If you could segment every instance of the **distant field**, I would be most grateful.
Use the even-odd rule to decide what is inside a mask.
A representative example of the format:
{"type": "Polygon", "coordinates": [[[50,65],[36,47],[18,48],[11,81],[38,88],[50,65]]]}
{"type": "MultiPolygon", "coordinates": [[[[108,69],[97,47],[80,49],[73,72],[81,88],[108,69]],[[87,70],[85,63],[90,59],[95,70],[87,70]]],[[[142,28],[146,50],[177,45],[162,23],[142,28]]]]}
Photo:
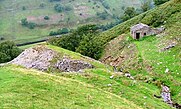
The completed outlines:
{"type": "Polygon", "coordinates": [[[15,43],[21,43],[29,41],[34,41],[42,39],[47,37],[50,31],[57,30],[57,29],[65,27],[70,28],[75,28],[79,25],[82,25],[87,23],[102,24],[106,24],[106,23],[114,21],[114,20],[111,16],[115,15],[119,16],[123,15],[123,9],[128,6],[134,6],[134,7],[139,9],[141,3],[140,1],[142,0],[116,0],[112,1],[108,0],[105,0],[105,3],[111,8],[107,10],[99,0],[90,0],[90,2],[87,0],[74,0],[66,1],[68,0],[63,0],[60,2],[50,2],[47,0],[1,0],[0,3],[0,38],[2,37],[6,39],[7,40],[13,40],[17,42],[15,43]],[[28,21],[36,23],[39,26],[34,29],[30,29],[21,26],[21,19],[26,18],[29,20],[28,21]],[[71,9],[73,10],[60,13],[56,12],[54,9],[55,4],[62,4],[63,6],[67,6],[73,8],[71,9]],[[108,12],[110,16],[105,20],[102,20],[96,16],[97,12],[101,13],[105,11],[108,12]],[[48,20],[44,20],[44,16],[48,16],[51,18],[48,20]],[[40,3],[44,5],[44,7],[40,7],[40,3]],[[23,7],[25,8],[23,11],[23,7]]]}

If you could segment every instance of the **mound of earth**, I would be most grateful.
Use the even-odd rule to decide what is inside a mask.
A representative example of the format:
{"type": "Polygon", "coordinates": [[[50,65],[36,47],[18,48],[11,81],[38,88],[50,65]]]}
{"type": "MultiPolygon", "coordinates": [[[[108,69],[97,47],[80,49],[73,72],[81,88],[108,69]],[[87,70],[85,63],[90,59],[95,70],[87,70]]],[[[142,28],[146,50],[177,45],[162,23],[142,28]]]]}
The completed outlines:
{"type": "Polygon", "coordinates": [[[50,70],[48,69],[53,68],[57,69],[62,72],[77,72],[83,69],[86,69],[93,68],[93,64],[92,66],[90,63],[80,60],[74,60],[69,58],[65,56],[61,57],[58,52],[46,47],[47,46],[40,45],[35,47],[26,49],[25,51],[21,53],[18,57],[11,61],[10,63],[13,64],[19,65],[28,68],[32,68],[44,71],[50,70]]]}

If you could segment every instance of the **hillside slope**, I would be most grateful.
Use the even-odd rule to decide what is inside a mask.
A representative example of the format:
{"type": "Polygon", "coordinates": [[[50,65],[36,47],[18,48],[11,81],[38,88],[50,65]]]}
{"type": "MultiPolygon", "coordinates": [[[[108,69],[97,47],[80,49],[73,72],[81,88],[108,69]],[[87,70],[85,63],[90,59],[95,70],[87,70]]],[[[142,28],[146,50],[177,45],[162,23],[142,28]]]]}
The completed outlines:
{"type": "Polygon", "coordinates": [[[116,95],[95,87],[89,84],[85,83],[75,80],[63,77],[53,75],[33,70],[29,70],[21,68],[10,66],[11,67],[4,67],[0,68],[0,88],[1,86],[0,95],[0,107],[3,108],[22,108],[26,109],[31,108],[71,108],[106,108],[110,107],[115,108],[120,108],[124,109],[135,108],[140,109],[142,108],[136,105],[132,102],[120,97],[116,95]]]}
{"type": "Polygon", "coordinates": [[[127,0],[126,2],[123,2],[123,0],[116,0],[117,4],[111,5],[115,2],[108,0],[104,0],[106,1],[100,2],[103,0],[62,0],[58,1],[54,0],[54,2],[48,2],[52,0],[18,0],[0,0],[0,38],[2,37],[6,40],[13,40],[19,43],[25,42],[34,41],[46,38],[49,35],[50,31],[56,31],[61,28],[75,28],[79,25],[92,23],[97,24],[106,24],[106,23],[114,21],[113,15],[117,17],[119,17],[124,14],[123,13],[123,8],[121,7],[127,8],[125,7],[132,6],[136,8],[136,9],[140,9],[141,1],[142,0],[135,0],[132,2],[130,2],[134,0],[127,0]],[[26,27],[22,26],[20,22],[23,18],[28,18],[26,19],[30,22],[36,23],[37,27],[33,29],[29,29],[26,27]],[[61,6],[66,7],[65,11],[59,13],[54,10],[54,6],[57,4],[61,4],[61,6]],[[97,17],[97,13],[103,13],[102,15],[107,18],[105,19],[102,18],[98,16],[97,17]],[[49,16],[49,20],[45,20],[44,18],[45,16],[49,16]],[[106,7],[110,7],[107,10],[106,7]]]}
{"type": "Polygon", "coordinates": [[[137,79],[150,84],[154,84],[156,86],[160,87],[163,83],[169,86],[171,90],[171,94],[174,102],[181,104],[181,66],[180,68],[181,63],[180,59],[181,53],[181,43],[180,39],[181,35],[180,31],[181,31],[181,2],[180,0],[172,0],[156,8],[131,19],[126,22],[115,27],[110,30],[103,33],[99,38],[106,46],[103,56],[101,60],[108,64],[116,66],[118,70],[122,70],[125,72],[130,72],[137,79]],[[139,40],[133,40],[130,35],[129,28],[140,22],[141,22],[153,27],[163,26],[167,29],[163,33],[155,36],[149,36],[139,40]]]}
{"type": "Polygon", "coordinates": [[[92,69],[86,69],[82,72],[66,73],[60,72],[56,70],[50,70],[45,72],[41,72],[36,70],[23,68],[20,66],[12,65],[10,64],[0,67],[0,86],[2,90],[0,90],[0,107],[5,108],[19,108],[23,107],[28,108],[48,108],[52,107],[73,108],[117,108],[130,109],[145,108],[154,109],[160,108],[169,109],[170,107],[163,102],[162,99],[158,99],[153,96],[154,94],[159,95],[160,89],[152,84],[148,84],[138,80],[133,80],[125,77],[124,73],[120,72],[113,72],[112,68],[99,62],[76,53],[58,47],[47,45],[43,45],[50,49],[59,52],[61,57],[64,56],[68,56],[73,59],[77,59],[89,62],[96,67],[92,69]]]}

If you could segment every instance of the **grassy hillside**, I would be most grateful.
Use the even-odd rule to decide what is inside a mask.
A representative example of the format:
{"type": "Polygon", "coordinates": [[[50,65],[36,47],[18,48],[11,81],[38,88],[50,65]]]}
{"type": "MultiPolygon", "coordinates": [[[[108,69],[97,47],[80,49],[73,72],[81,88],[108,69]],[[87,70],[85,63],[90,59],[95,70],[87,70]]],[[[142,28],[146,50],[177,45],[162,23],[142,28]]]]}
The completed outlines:
{"type": "Polygon", "coordinates": [[[32,108],[86,108],[106,108],[110,107],[115,108],[122,108],[126,109],[131,108],[140,108],[140,107],[134,104],[134,103],[109,92],[103,90],[99,88],[95,88],[93,85],[72,79],[67,78],[53,75],[40,72],[33,70],[29,70],[21,68],[17,68],[10,66],[11,67],[6,67],[0,68],[0,88],[1,86],[0,95],[0,107],[3,108],[25,108],[23,109],[32,108]]]}
{"type": "Polygon", "coordinates": [[[129,72],[137,78],[137,79],[150,84],[154,84],[156,86],[160,87],[161,83],[163,83],[169,86],[171,90],[173,101],[176,102],[181,103],[181,97],[180,93],[181,87],[181,66],[180,68],[181,63],[180,59],[181,55],[180,48],[181,50],[180,36],[181,38],[180,30],[181,32],[181,21],[178,19],[181,19],[181,0],[172,0],[154,9],[140,15],[122,24],[117,26],[110,30],[103,33],[99,38],[102,42],[106,44],[106,48],[101,60],[105,60],[105,57],[111,56],[114,58],[111,60],[106,60],[105,63],[109,64],[114,60],[118,59],[117,63],[117,67],[129,72]],[[135,24],[139,23],[141,22],[149,25],[155,27],[163,25],[167,29],[163,33],[156,36],[149,36],[139,40],[132,40],[132,39],[129,33],[129,28],[135,24]],[[176,43],[175,47],[171,48],[168,50],[163,51],[163,47],[164,48],[174,43],[176,43]],[[106,43],[107,40],[110,43],[106,43]]]}
{"type": "Polygon", "coordinates": [[[179,29],[180,31],[180,20],[178,19],[181,19],[181,1],[179,0],[172,0],[164,4],[146,12],[135,17],[119,25],[118,25],[111,29],[101,34],[96,40],[98,40],[105,44],[110,41],[110,40],[115,38],[124,33],[129,33],[130,27],[136,24],[141,22],[146,24],[152,27],[156,27],[163,26],[166,28],[165,35],[167,37],[162,37],[165,39],[172,39],[176,38],[179,39],[180,34],[179,29]]]}
{"type": "Polygon", "coordinates": [[[19,43],[30,41],[34,41],[42,39],[47,37],[50,32],[51,31],[55,31],[60,28],[66,27],[69,28],[73,28],[77,27],[77,25],[87,24],[88,23],[105,24],[105,23],[113,21],[115,19],[111,17],[115,14],[118,18],[119,17],[123,14],[123,8],[119,8],[122,7],[133,6],[136,8],[140,9],[140,4],[141,4],[140,0],[134,0],[134,2],[129,2],[133,0],[129,0],[126,2],[121,1],[123,0],[117,0],[115,5],[113,5],[114,1],[105,0],[107,1],[103,2],[108,5],[110,9],[106,9],[104,5],[98,0],[91,0],[87,1],[83,0],[61,0],[61,2],[49,2],[49,0],[17,0],[19,1],[13,0],[1,0],[0,3],[0,36],[1,37],[5,38],[7,40],[13,40],[19,43]],[[30,29],[21,26],[20,22],[22,18],[27,18],[28,21],[36,23],[39,26],[34,29],[30,29]],[[62,4],[62,6],[66,6],[71,8],[72,10],[64,12],[59,13],[54,10],[54,8],[55,4],[62,4]],[[107,18],[106,20],[103,20],[97,16],[97,12],[101,13],[106,11],[108,13],[107,18]],[[48,20],[43,20],[44,16],[48,16],[51,18],[48,20]],[[43,7],[40,6],[43,4],[43,7]],[[114,7],[114,12],[113,10],[114,7]]]}
{"type": "Polygon", "coordinates": [[[138,80],[133,80],[129,79],[120,73],[114,73],[111,68],[101,63],[73,52],[54,46],[46,45],[47,47],[51,49],[59,52],[61,56],[63,55],[69,56],[74,59],[79,59],[83,60],[88,61],[97,67],[93,69],[85,70],[84,73],[62,73],[52,72],[46,73],[31,69],[26,69],[19,66],[11,65],[7,65],[3,67],[0,67],[0,86],[2,90],[0,90],[0,107],[3,108],[53,108],[97,108],[108,108],[135,109],[146,109],[144,108],[155,109],[160,108],[169,109],[170,107],[164,103],[161,99],[154,98],[153,94],[159,95],[160,89],[152,84],[148,84],[138,80]],[[109,78],[114,74],[114,78],[109,78]]]}

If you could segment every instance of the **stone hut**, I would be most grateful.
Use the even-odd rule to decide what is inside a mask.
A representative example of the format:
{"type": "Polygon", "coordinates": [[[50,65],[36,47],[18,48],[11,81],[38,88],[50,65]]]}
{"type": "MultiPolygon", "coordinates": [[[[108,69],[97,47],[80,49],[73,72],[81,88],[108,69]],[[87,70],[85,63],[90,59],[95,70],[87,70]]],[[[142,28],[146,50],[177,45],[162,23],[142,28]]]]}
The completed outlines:
{"type": "Polygon", "coordinates": [[[145,36],[150,35],[151,35],[151,28],[147,25],[142,23],[138,23],[140,24],[137,24],[131,27],[131,34],[134,40],[135,39],[139,39],[145,36]]]}
{"type": "Polygon", "coordinates": [[[159,28],[155,28],[153,29],[147,25],[142,23],[138,23],[140,24],[137,24],[131,27],[130,31],[133,38],[134,39],[139,39],[145,36],[147,36],[161,33],[164,29],[163,27],[159,28]]]}

